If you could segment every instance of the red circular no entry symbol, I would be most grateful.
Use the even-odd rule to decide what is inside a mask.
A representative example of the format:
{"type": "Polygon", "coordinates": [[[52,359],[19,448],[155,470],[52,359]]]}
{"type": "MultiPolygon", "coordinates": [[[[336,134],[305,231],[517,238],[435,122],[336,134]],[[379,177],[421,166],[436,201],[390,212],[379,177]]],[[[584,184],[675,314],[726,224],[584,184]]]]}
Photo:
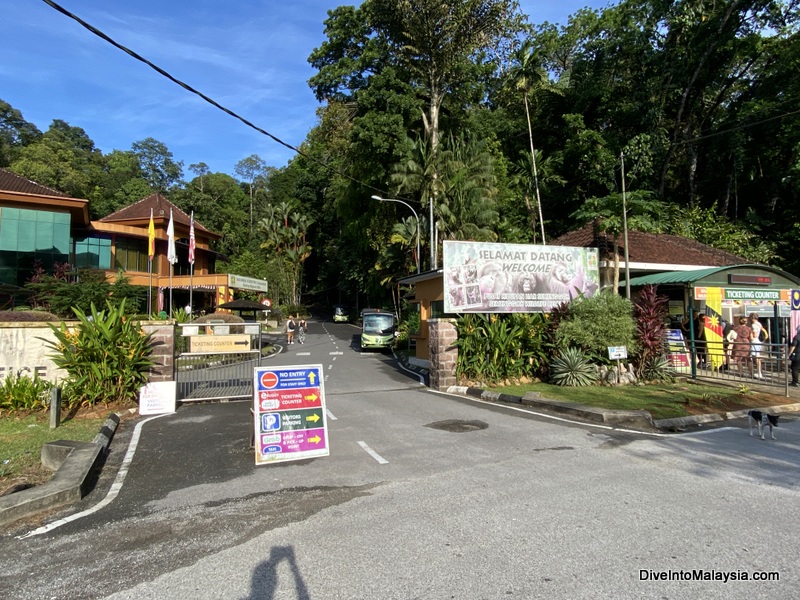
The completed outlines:
{"type": "Polygon", "coordinates": [[[278,377],[275,373],[271,372],[266,372],[261,375],[260,381],[262,386],[269,389],[274,388],[278,383],[278,377]]]}

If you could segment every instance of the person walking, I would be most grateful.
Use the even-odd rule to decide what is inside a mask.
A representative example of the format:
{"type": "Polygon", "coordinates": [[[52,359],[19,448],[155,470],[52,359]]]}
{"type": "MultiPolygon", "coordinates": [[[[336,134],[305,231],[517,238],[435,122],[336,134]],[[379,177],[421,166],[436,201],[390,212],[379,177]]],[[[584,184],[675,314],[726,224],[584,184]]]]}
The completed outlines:
{"type": "Polygon", "coordinates": [[[705,369],[710,367],[708,360],[706,333],[705,327],[706,319],[706,315],[700,312],[696,312],[694,320],[695,338],[695,344],[698,366],[700,369],[705,369]]]}
{"type": "Polygon", "coordinates": [[[305,336],[307,329],[307,321],[303,318],[299,318],[298,324],[299,342],[300,344],[304,344],[305,340],[305,336]]]}
{"type": "Polygon", "coordinates": [[[751,375],[756,379],[765,379],[762,370],[762,355],[763,351],[762,332],[764,329],[756,313],[751,313],[748,318],[748,325],[752,331],[750,347],[750,365],[751,375]]]}
{"type": "MultiPolygon", "coordinates": [[[[738,323],[733,329],[735,336],[731,335],[732,341],[732,351],[731,356],[734,362],[737,366],[739,376],[745,376],[745,365],[750,364],[750,346],[752,335],[752,330],[747,324],[747,318],[743,316],[738,318],[738,323]]],[[[752,375],[752,365],[751,368],[751,377],[752,375]]]]}
{"type": "Polygon", "coordinates": [[[791,381],[789,385],[793,387],[800,387],[800,327],[798,327],[793,338],[790,343],[788,355],[790,361],[791,377],[791,381]]]}
{"type": "Polygon", "coordinates": [[[294,334],[296,327],[295,321],[291,315],[289,315],[286,325],[287,340],[287,344],[294,344],[294,334]]]}

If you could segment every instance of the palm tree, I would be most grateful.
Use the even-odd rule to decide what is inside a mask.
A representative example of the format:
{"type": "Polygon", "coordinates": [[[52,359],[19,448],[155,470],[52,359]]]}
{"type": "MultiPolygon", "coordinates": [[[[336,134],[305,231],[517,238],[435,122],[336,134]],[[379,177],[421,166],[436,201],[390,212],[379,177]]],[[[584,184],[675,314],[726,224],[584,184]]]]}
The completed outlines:
{"type": "MultiPolygon", "coordinates": [[[[434,202],[433,208],[435,224],[446,239],[474,239],[492,242],[496,237],[494,230],[498,217],[495,202],[497,191],[492,157],[483,142],[464,135],[456,136],[451,135],[441,142],[439,150],[435,156],[428,149],[428,145],[423,139],[411,144],[413,153],[395,166],[391,179],[400,194],[417,194],[425,200],[434,202]]],[[[435,239],[430,243],[438,245],[435,239]]]]}
{"type": "MultiPolygon", "coordinates": [[[[510,80],[516,89],[521,91],[525,110],[530,148],[529,156],[538,212],[539,223],[541,228],[542,244],[546,244],[537,162],[541,154],[535,151],[530,112],[529,99],[531,93],[536,89],[545,89],[556,94],[563,94],[563,89],[568,83],[568,78],[562,78],[555,86],[549,82],[547,73],[539,61],[532,39],[527,39],[514,54],[515,65],[510,69],[510,80]]],[[[527,194],[525,200],[529,214],[533,215],[533,211],[527,194]]]]}
{"type": "Polygon", "coordinates": [[[586,201],[582,207],[569,216],[583,223],[590,221],[595,222],[598,231],[604,232],[611,238],[613,245],[613,258],[614,262],[613,285],[614,292],[618,292],[619,282],[619,239],[623,232],[623,223],[626,217],[628,229],[646,232],[660,232],[662,228],[659,222],[666,209],[663,202],[652,199],[653,193],[640,190],[627,193],[625,200],[627,207],[627,215],[623,215],[623,194],[614,194],[600,198],[592,198],[586,201]]]}

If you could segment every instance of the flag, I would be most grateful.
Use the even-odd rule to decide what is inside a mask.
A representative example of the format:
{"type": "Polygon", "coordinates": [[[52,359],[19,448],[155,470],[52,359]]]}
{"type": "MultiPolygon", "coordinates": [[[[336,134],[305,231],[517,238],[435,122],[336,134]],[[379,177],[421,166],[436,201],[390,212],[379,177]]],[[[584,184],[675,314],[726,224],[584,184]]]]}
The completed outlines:
{"type": "Polygon", "coordinates": [[[189,239],[188,260],[191,266],[195,261],[195,239],[194,224],[193,211],[191,212],[190,223],[189,239]]]}
{"type": "Polygon", "coordinates": [[[148,255],[150,262],[154,258],[155,252],[155,234],[152,207],[150,213],[150,219],[148,229],[148,255]]]}
{"type": "Polygon", "coordinates": [[[788,337],[790,342],[800,327],[800,290],[792,289],[790,294],[791,300],[790,323],[790,329],[788,337]]]}
{"type": "Polygon", "coordinates": [[[174,265],[178,262],[175,243],[174,224],[173,219],[172,210],[170,210],[170,219],[168,225],[167,231],[168,241],[168,249],[167,258],[169,263],[174,265]]]}
{"type": "Polygon", "coordinates": [[[711,364],[713,369],[719,369],[724,362],[723,341],[724,322],[721,316],[722,308],[722,288],[710,287],[707,290],[705,314],[706,314],[705,325],[705,336],[707,348],[707,355],[710,359],[711,364]]]}

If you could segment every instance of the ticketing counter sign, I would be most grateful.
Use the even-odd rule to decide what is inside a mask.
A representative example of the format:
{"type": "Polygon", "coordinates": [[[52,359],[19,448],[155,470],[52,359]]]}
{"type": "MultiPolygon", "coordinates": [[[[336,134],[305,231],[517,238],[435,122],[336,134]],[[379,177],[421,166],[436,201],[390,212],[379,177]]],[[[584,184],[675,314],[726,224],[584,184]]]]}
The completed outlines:
{"type": "Polygon", "coordinates": [[[318,457],[329,455],[323,374],[322,365],[298,365],[300,366],[259,367],[254,370],[254,422],[255,460],[257,465],[318,457]]]}

